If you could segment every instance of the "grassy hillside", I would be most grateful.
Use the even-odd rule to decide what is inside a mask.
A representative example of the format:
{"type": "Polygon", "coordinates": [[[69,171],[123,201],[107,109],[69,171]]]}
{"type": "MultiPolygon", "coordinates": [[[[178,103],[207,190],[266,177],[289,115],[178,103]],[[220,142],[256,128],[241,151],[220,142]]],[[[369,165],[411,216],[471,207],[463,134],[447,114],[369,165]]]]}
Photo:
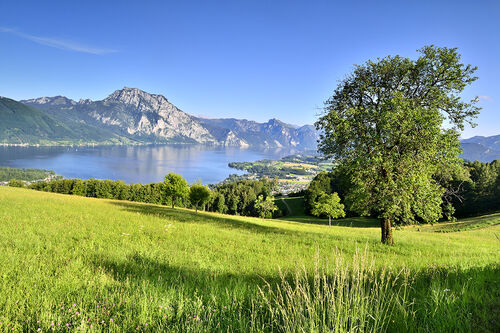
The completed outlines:
{"type": "MultiPolygon", "coordinates": [[[[499,331],[500,225],[470,231],[441,233],[420,232],[415,229],[395,230],[396,245],[391,247],[379,245],[380,230],[368,223],[359,227],[340,226],[330,227],[312,223],[227,216],[137,203],[86,198],[0,187],[0,296],[0,331],[52,330],[80,329],[140,331],[288,331],[357,330],[418,331],[499,331]]],[[[500,213],[489,218],[500,220],[500,213]]]]}
{"type": "Polygon", "coordinates": [[[0,97],[0,143],[13,144],[39,144],[43,145],[60,144],[75,144],[98,143],[116,144],[124,142],[129,142],[107,131],[82,124],[74,122],[62,122],[34,108],[8,98],[0,97]]]}

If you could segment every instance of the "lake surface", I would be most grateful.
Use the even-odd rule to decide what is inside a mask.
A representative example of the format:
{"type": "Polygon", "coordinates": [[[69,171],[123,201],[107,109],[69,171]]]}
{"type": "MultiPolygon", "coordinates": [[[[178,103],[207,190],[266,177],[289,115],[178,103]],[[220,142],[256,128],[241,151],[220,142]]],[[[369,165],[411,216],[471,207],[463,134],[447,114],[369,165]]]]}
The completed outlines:
{"type": "Polygon", "coordinates": [[[229,162],[253,161],[263,159],[278,159],[294,152],[287,150],[260,150],[214,147],[194,145],[155,145],[153,146],[116,146],[94,147],[0,147],[0,166],[5,166],[19,168],[34,168],[52,170],[66,178],[74,178],[87,179],[92,178],[103,179],[122,180],[128,183],[146,183],[163,181],[165,175],[170,172],[181,174],[190,183],[200,180],[205,184],[214,184],[223,180],[231,174],[242,174],[243,172],[228,167],[229,162]]]}

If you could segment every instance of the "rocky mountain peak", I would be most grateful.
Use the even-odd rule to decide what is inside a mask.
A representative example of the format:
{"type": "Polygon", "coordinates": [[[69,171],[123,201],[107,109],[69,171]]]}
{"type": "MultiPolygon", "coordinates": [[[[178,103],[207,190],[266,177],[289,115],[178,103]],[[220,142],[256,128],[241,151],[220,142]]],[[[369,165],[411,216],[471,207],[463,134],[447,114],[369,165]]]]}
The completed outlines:
{"type": "Polygon", "coordinates": [[[23,103],[29,103],[43,105],[45,104],[48,105],[69,106],[78,104],[75,101],[64,96],[55,96],[53,97],[42,97],[26,100],[20,101],[23,103]]]}
{"type": "Polygon", "coordinates": [[[287,128],[292,127],[294,126],[285,123],[275,118],[271,118],[267,123],[268,126],[271,127],[285,127],[287,128]]]}
{"type": "Polygon", "coordinates": [[[135,107],[140,109],[140,106],[146,107],[154,109],[158,109],[166,104],[170,104],[167,99],[163,95],[151,94],[137,88],[124,87],[123,89],[117,90],[110,95],[104,99],[104,102],[117,102],[127,104],[135,107]]]}

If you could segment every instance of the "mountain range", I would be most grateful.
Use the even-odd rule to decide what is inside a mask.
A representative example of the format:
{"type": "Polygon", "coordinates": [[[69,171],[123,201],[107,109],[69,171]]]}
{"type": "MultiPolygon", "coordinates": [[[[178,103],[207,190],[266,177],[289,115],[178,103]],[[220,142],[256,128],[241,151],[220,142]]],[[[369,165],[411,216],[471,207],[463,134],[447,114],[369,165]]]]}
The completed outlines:
{"type": "Polygon", "coordinates": [[[490,162],[496,159],[500,159],[500,135],[493,136],[486,137],[482,136],[477,136],[470,138],[461,140],[462,150],[463,148],[462,158],[471,161],[477,160],[483,162],[490,162]]]}
{"type": "MultiPolygon", "coordinates": [[[[148,93],[139,89],[126,87],[114,92],[104,99],[97,101],[86,99],[75,101],[63,96],[43,97],[19,101],[19,102],[0,96],[0,144],[55,145],[122,144],[201,144],[231,147],[292,148],[296,150],[316,150],[318,133],[312,125],[294,126],[273,118],[264,123],[241,119],[208,119],[191,115],[181,110],[161,95],[148,93]]],[[[462,140],[463,159],[487,162],[500,158],[500,135],[488,137],[478,136],[462,140]]]]}
{"type": "MultiPolygon", "coordinates": [[[[259,123],[254,121],[237,119],[206,119],[193,116],[179,109],[161,95],[151,94],[136,88],[125,88],[116,91],[104,99],[99,101],[85,100],[75,101],[63,96],[46,97],[24,100],[20,102],[50,117],[55,121],[64,124],[73,126],[77,124],[101,131],[103,143],[113,142],[145,144],[154,143],[180,143],[203,144],[240,147],[283,148],[293,148],[301,150],[310,150],[316,148],[318,136],[317,132],[313,126],[309,125],[299,127],[282,122],[276,119],[272,119],[265,123],[259,123]]],[[[7,140],[11,143],[21,143],[20,139],[14,136],[7,140]]]]}

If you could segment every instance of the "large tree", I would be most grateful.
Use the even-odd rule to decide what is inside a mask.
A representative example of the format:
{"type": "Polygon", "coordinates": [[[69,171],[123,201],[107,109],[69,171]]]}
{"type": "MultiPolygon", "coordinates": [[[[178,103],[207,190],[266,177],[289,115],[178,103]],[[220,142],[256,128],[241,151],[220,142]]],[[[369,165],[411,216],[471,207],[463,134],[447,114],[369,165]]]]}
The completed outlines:
{"type": "Polygon", "coordinates": [[[364,214],[376,214],[381,219],[382,243],[393,244],[392,223],[411,223],[421,220],[433,222],[440,218],[442,198],[445,190],[433,177],[440,170],[452,169],[461,164],[459,134],[466,122],[473,125],[472,120],[479,112],[480,108],[476,106],[477,98],[465,102],[459,95],[466,87],[478,78],[473,75],[477,68],[461,63],[460,56],[455,48],[428,46],[419,50],[420,56],[415,60],[397,56],[390,56],[355,66],[354,72],[340,82],[332,97],[325,102],[325,112],[315,125],[322,132],[318,150],[327,156],[335,158],[349,174],[351,186],[346,198],[351,210],[364,214]]]}
{"type": "Polygon", "coordinates": [[[187,197],[189,193],[189,187],[185,179],[180,175],[173,173],[169,173],[165,178],[163,186],[164,194],[166,197],[170,197],[172,204],[172,208],[175,208],[175,204],[177,199],[182,199],[187,197]]]}
{"type": "Polygon", "coordinates": [[[205,186],[200,183],[195,183],[190,187],[189,194],[189,198],[192,204],[196,205],[195,206],[196,214],[200,205],[205,205],[210,199],[211,192],[209,188],[205,186]]]}

